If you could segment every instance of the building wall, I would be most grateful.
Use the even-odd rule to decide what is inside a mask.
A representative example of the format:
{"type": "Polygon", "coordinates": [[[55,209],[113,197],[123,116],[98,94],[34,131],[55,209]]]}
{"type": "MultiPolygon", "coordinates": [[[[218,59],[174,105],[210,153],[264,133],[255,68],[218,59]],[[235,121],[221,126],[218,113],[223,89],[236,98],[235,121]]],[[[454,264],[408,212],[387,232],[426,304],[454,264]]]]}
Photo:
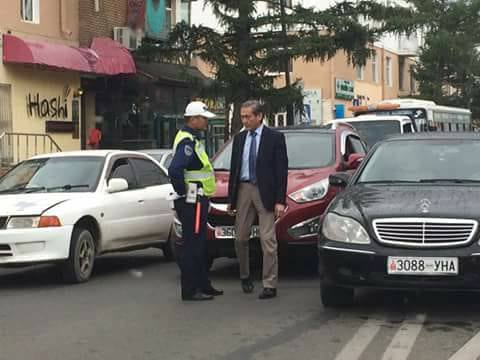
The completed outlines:
{"type": "Polygon", "coordinates": [[[22,37],[39,38],[46,40],[74,45],[78,45],[79,31],[79,24],[78,1],[83,2],[94,2],[86,0],[40,0],[40,24],[35,24],[26,22],[21,20],[21,8],[20,1],[16,0],[3,0],[0,9],[0,31],[6,32],[11,30],[13,35],[18,35],[22,37]]]}
{"type": "Polygon", "coordinates": [[[116,27],[125,26],[127,21],[127,0],[99,0],[100,6],[98,13],[95,9],[95,2],[92,0],[79,0],[79,24],[81,29],[80,38],[80,42],[81,46],[88,47],[94,37],[113,37],[113,28],[116,27]]]}
{"type": "MultiPolygon", "coordinates": [[[[5,130],[17,133],[46,134],[46,121],[72,121],[72,100],[80,85],[80,74],[76,72],[47,70],[43,68],[18,64],[5,64],[0,61],[0,85],[10,86],[9,101],[3,103],[4,109],[0,109],[2,113],[11,113],[11,121],[5,130]],[[31,117],[27,110],[27,101],[29,93],[34,100],[37,93],[40,99],[60,98],[62,103],[66,87],[70,89],[66,102],[68,116],[53,116],[48,115],[42,118],[38,117],[33,112],[31,117]]],[[[21,38],[77,46],[79,42],[78,0],[39,0],[39,23],[29,23],[21,20],[21,8],[20,1],[12,0],[3,0],[0,9],[0,33],[8,32],[21,38]]],[[[38,137],[36,149],[34,138],[29,138],[28,144],[25,136],[19,136],[9,151],[15,150],[14,161],[22,160],[37,153],[50,152],[49,142],[47,140],[47,148],[43,148],[43,139],[38,137]]],[[[80,139],[74,139],[72,132],[67,133],[53,133],[49,134],[62,150],[78,150],[80,146],[80,139]]],[[[0,45],[0,54],[2,49],[0,45]]]]}

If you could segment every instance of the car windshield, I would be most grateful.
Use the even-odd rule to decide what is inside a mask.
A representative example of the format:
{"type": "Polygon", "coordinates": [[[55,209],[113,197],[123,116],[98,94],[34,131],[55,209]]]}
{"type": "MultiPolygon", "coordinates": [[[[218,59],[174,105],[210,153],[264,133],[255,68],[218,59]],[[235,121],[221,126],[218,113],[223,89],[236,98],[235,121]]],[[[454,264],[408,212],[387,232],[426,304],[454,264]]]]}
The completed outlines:
{"type": "Polygon", "coordinates": [[[470,140],[422,140],[418,139],[387,142],[380,145],[372,155],[366,164],[359,178],[358,183],[393,183],[398,182],[431,183],[441,182],[452,183],[465,183],[480,182],[480,170],[478,166],[478,158],[480,158],[480,141],[470,140]]]}
{"type": "MultiPolygon", "coordinates": [[[[289,163],[289,169],[309,169],[326,167],[334,161],[334,145],[335,138],[333,133],[305,132],[292,132],[285,132],[286,141],[289,163]]],[[[232,148],[232,141],[217,155],[213,163],[215,170],[230,170],[230,164],[232,148]]]]}
{"type": "Polygon", "coordinates": [[[57,157],[28,160],[20,164],[0,179],[0,193],[27,192],[45,191],[54,192],[85,192],[94,191],[98,182],[104,159],[101,157],[70,157],[57,157]]]}
{"type": "Polygon", "coordinates": [[[397,134],[401,133],[400,125],[400,121],[380,120],[366,120],[364,121],[356,121],[350,123],[358,132],[361,136],[367,143],[371,147],[378,142],[382,140],[391,135],[397,134]]]}

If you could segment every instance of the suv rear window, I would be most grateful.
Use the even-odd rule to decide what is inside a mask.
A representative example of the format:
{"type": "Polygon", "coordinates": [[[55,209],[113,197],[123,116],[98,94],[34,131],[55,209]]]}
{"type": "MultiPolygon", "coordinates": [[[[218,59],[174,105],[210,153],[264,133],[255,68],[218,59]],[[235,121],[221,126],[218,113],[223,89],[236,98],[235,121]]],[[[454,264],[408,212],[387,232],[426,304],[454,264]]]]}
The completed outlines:
{"type": "MultiPolygon", "coordinates": [[[[334,161],[335,137],[335,133],[321,133],[313,131],[309,133],[303,132],[297,132],[291,131],[289,132],[284,132],[286,138],[286,142],[289,161],[289,169],[312,169],[325,167],[331,165],[334,161]]],[[[213,164],[215,170],[222,170],[229,171],[231,158],[232,142],[230,142],[216,157],[213,164]]]]}

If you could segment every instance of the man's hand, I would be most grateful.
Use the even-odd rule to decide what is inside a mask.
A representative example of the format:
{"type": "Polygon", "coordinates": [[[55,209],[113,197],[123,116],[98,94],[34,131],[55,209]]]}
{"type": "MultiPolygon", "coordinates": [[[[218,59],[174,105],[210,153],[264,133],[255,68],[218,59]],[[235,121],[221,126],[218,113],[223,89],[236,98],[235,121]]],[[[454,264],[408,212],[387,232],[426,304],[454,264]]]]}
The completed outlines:
{"type": "Polygon", "coordinates": [[[227,207],[227,211],[228,215],[233,216],[237,215],[236,214],[236,210],[231,208],[231,207],[230,203],[227,207]]]}
{"type": "Polygon", "coordinates": [[[276,204],[275,207],[275,218],[280,218],[285,213],[286,207],[285,205],[281,204],[276,204]]]}

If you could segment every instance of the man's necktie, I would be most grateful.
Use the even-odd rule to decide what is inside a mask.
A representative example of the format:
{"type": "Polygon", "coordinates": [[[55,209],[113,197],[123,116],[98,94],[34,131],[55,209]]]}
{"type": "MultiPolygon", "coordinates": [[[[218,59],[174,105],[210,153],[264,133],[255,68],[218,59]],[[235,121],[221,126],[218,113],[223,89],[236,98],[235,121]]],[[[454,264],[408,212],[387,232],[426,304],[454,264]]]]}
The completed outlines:
{"type": "Polygon", "coordinates": [[[255,131],[251,131],[250,133],[251,137],[251,141],[249,153],[249,179],[252,184],[256,184],[257,180],[256,175],[256,164],[257,152],[256,137],[257,133],[255,131]]]}

